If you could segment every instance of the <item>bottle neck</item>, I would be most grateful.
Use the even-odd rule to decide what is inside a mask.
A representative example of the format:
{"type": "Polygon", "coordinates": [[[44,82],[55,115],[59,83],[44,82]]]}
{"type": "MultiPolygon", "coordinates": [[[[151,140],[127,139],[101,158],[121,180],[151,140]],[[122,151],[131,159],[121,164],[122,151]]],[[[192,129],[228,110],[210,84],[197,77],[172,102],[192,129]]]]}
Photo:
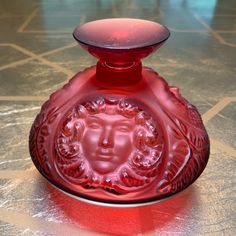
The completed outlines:
{"type": "Polygon", "coordinates": [[[97,62],[96,71],[96,76],[99,81],[107,85],[114,86],[127,86],[132,85],[139,82],[141,80],[142,76],[142,66],[141,61],[125,62],[120,63],[114,62],[109,62],[101,60],[97,62]]]}

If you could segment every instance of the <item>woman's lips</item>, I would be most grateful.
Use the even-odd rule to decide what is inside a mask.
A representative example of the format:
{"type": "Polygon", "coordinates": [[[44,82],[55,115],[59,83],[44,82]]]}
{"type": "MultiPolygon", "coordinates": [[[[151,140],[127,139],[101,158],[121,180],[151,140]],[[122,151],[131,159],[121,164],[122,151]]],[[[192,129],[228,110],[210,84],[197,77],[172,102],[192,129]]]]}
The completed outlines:
{"type": "Polygon", "coordinates": [[[100,149],[96,152],[96,156],[102,159],[106,159],[105,160],[112,158],[114,154],[113,153],[111,150],[107,149],[100,149]]]}

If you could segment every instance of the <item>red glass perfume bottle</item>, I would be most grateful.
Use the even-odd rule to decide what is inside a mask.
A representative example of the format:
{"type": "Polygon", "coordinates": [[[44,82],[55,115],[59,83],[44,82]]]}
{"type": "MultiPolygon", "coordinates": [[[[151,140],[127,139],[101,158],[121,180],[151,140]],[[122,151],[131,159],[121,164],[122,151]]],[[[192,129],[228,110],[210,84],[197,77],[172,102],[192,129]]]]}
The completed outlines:
{"type": "Polygon", "coordinates": [[[68,84],[50,96],[49,100],[43,105],[41,111],[36,118],[31,129],[29,146],[33,162],[44,177],[61,190],[79,198],[99,203],[123,205],[128,204],[146,204],[167,197],[184,189],[196,180],[202,172],[207,163],[209,155],[209,139],[199,114],[195,107],[182,97],[177,87],[169,86],[166,81],[150,68],[142,67],[141,60],[160,47],[170,35],[169,30],[165,27],[154,22],[136,19],[114,18],[89,22],[75,29],[73,36],[81,46],[98,59],[97,65],[89,68],[75,75],[68,84]]]}

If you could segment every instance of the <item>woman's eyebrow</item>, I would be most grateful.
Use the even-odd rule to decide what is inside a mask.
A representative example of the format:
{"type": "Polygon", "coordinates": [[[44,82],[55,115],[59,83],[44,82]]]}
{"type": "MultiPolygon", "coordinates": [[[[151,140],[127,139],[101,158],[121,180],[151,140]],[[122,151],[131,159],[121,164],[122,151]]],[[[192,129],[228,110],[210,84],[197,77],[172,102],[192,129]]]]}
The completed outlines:
{"type": "Polygon", "coordinates": [[[88,116],[86,120],[91,121],[101,121],[102,119],[98,117],[94,116],[88,116]]]}
{"type": "Polygon", "coordinates": [[[116,125],[126,125],[131,126],[131,122],[127,120],[119,120],[121,121],[117,121],[116,125]]]}

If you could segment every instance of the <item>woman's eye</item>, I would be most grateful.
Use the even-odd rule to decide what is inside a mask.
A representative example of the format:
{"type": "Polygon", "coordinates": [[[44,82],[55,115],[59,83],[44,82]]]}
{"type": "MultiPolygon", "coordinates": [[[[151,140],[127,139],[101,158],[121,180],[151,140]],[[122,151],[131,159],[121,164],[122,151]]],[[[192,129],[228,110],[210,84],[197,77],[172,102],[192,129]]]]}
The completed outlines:
{"type": "Polygon", "coordinates": [[[98,129],[102,126],[100,124],[96,123],[92,123],[88,125],[89,128],[94,129],[98,129]]]}
{"type": "Polygon", "coordinates": [[[118,129],[119,131],[124,132],[129,132],[130,131],[130,127],[123,125],[125,126],[119,126],[118,129]]]}

